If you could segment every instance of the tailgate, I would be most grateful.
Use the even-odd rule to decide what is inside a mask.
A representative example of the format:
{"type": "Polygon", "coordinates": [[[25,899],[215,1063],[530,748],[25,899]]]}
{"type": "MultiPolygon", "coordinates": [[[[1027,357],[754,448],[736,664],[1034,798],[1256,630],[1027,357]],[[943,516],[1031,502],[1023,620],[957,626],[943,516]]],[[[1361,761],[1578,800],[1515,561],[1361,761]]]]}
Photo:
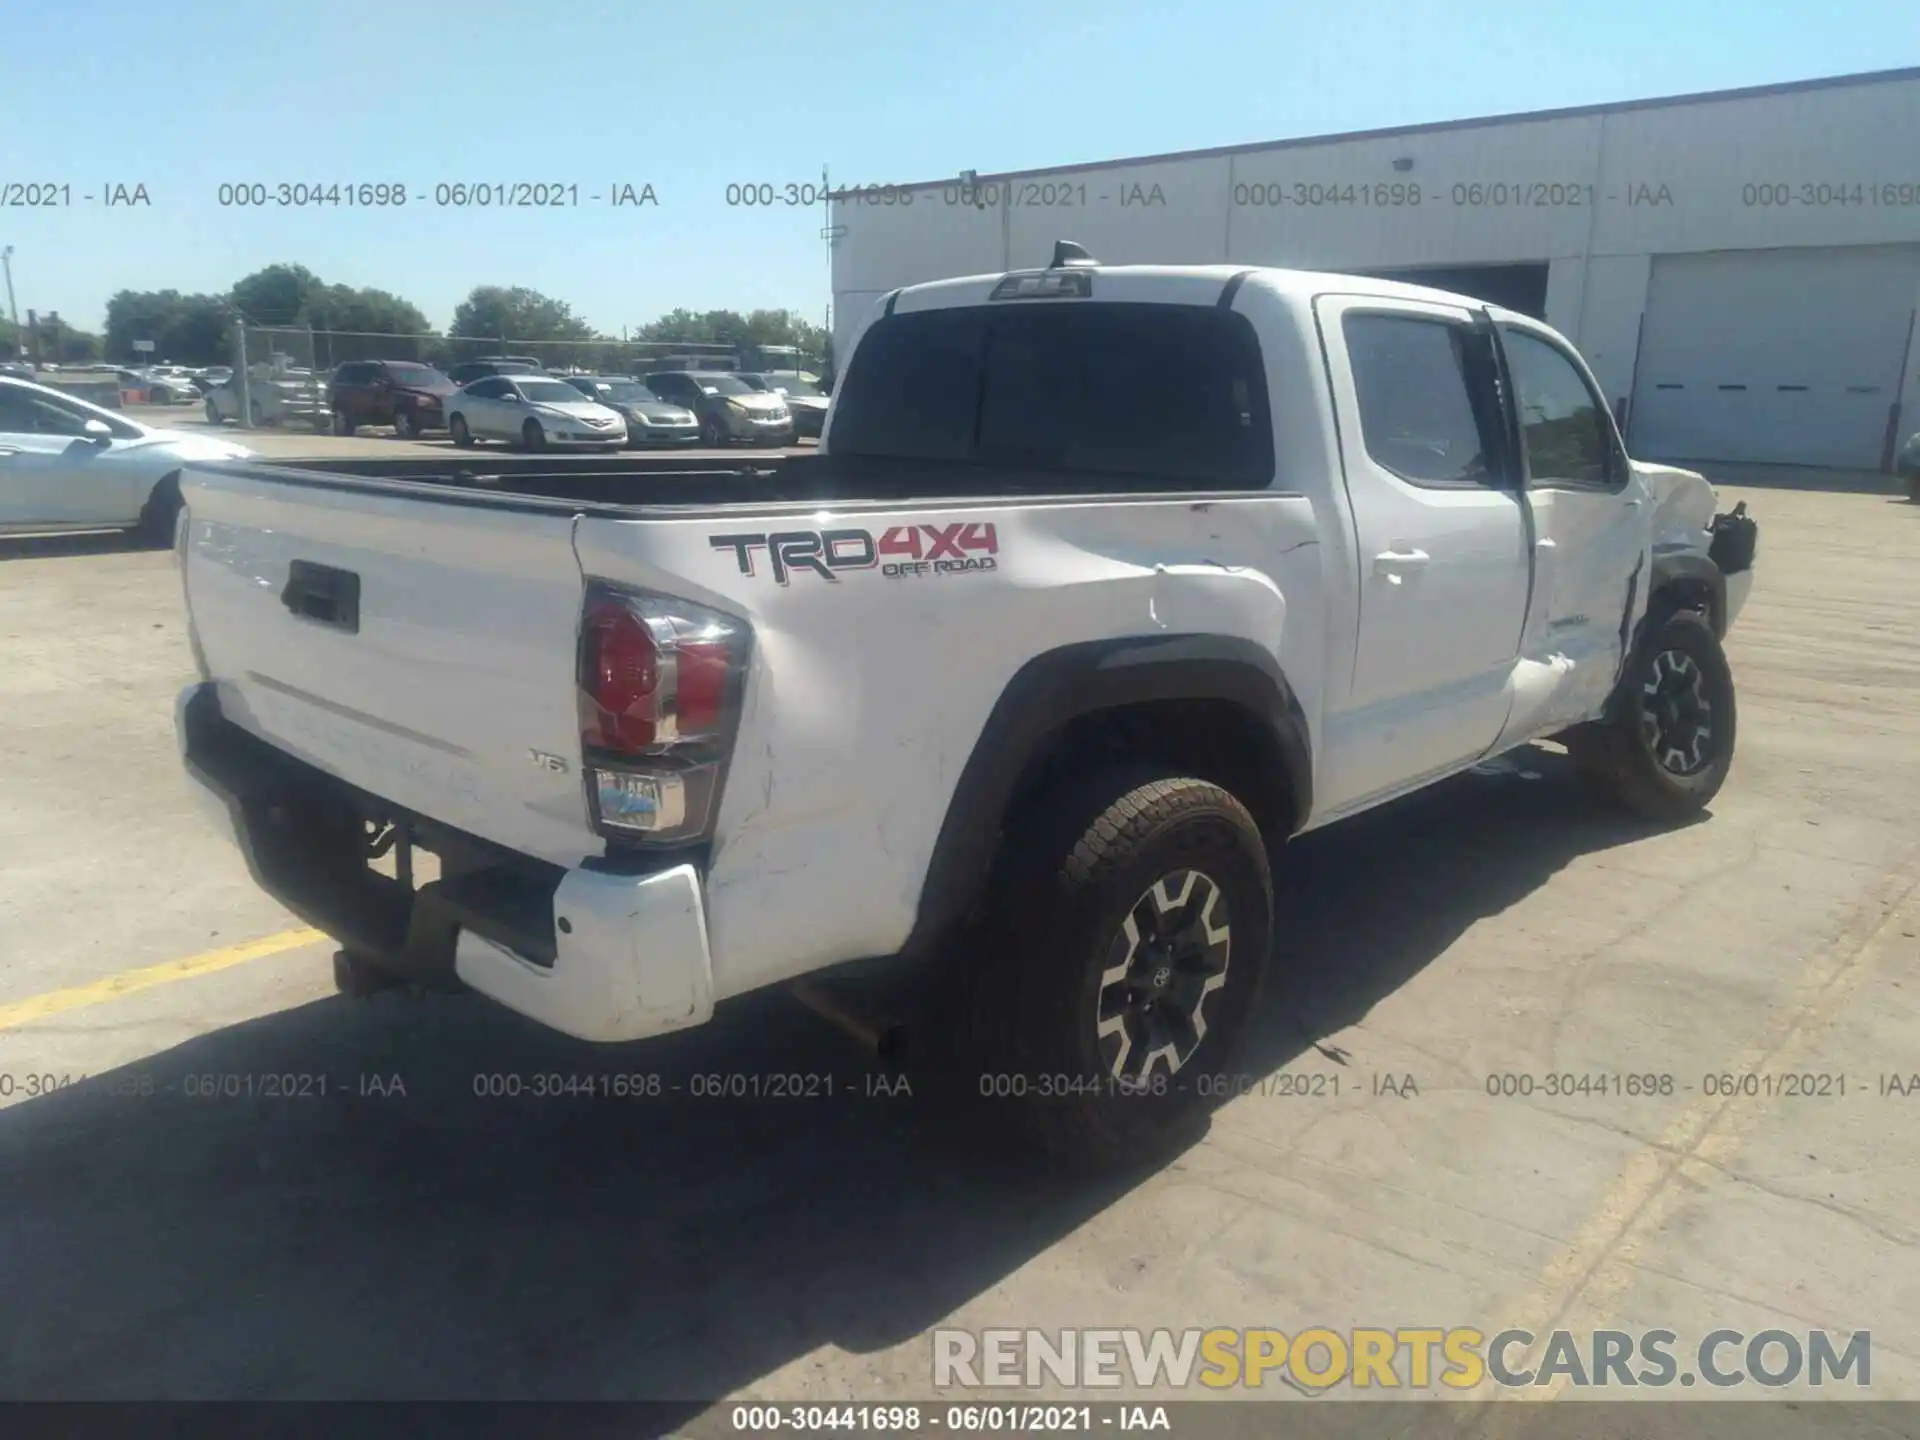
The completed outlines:
{"type": "Polygon", "coordinates": [[[502,505],[277,479],[264,467],[221,467],[220,471],[188,469],[181,484],[188,512],[183,562],[190,615],[224,715],[248,731],[374,795],[521,852],[567,866],[602,849],[590,826],[579,773],[576,650],[583,584],[573,545],[574,515],[560,508],[502,505]]]}

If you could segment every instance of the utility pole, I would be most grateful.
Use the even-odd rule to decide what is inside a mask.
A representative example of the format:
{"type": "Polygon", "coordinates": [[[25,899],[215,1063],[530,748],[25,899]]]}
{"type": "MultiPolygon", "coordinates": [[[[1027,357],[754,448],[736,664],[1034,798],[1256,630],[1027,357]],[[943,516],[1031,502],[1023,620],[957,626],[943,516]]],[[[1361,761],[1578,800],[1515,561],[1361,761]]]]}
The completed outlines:
{"type": "Polygon", "coordinates": [[[16,353],[15,358],[20,354],[24,354],[26,347],[22,344],[18,313],[11,272],[11,259],[15,248],[10,244],[0,251],[0,265],[4,265],[9,312],[13,330],[13,342],[16,353]]]}

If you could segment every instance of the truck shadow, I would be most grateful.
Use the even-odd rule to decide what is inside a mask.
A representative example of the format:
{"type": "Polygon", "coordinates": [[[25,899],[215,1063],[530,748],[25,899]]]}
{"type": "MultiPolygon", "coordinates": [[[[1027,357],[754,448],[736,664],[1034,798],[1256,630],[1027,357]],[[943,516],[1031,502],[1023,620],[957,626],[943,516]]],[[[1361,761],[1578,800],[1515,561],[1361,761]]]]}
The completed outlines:
{"type": "MultiPolygon", "coordinates": [[[[1141,1177],[1069,1187],[973,1157],[912,1098],[876,1088],[877,1065],[782,994],[746,997],[702,1029],[615,1051],[574,1046],[477,999],[388,993],[363,1002],[327,999],[204,1035],[140,1062],[0,1112],[0,1239],[10,1300],[0,1321],[0,1398],[511,1398],[711,1401],[829,1346],[866,1354],[911,1341],[1115,1201],[1141,1177]],[[585,1076],[601,1094],[536,1096],[540,1076],[585,1076]],[[296,1098],[261,1098],[263,1076],[291,1076],[296,1098]],[[793,1097],[764,1095],[775,1076],[798,1076],[793,1097]]],[[[1303,839],[1288,856],[1280,903],[1294,951],[1315,957],[1277,988],[1251,1060],[1276,1069],[1441,956],[1468,926],[1539,886],[1572,857],[1626,841],[1633,831],[1600,818],[1561,775],[1537,781],[1470,776],[1383,814],[1303,839]]],[[[911,1394],[930,1390],[930,1350],[915,1346],[872,1363],[911,1394]]],[[[780,1381],[790,1396],[810,1375],[780,1381]]]]}
{"type": "Polygon", "coordinates": [[[130,552],[154,548],[135,533],[119,529],[110,529],[0,537],[0,563],[21,559],[86,557],[130,552]]]}
{"type": "Polygon", "coordinates": [[[1246,1048],[1243,1069],[1257,1076],[1277,1071],[1322,1039],[1362,1021],[1374,1006],[1447,951],[1476,920],[1501,913],[1541,886],[1571,861],[1658,833],[1648,823],[1598,804],[1583,791],[1565,754],[1530,747],[1496,763],[1502,774],[1468,773],[1353,819],[1301,837],[1288,847],[1275,873],[1276,953],[1260,1019],[1246,1048]]]}

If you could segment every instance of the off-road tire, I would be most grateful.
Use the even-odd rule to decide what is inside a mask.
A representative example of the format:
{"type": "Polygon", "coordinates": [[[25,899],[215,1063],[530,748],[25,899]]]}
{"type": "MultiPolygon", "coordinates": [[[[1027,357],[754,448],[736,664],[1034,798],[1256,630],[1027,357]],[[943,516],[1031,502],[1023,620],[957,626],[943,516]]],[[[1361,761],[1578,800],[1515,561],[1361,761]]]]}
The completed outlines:
{"type": "Polygon", "coordinates": [[[1607,721],[1580,728],[1566,736],[1570,754],[1589,787],[1605,799],[1648,819],[1670,823],[1687,819],[1710,803],[1723,785],[1734,757],[1737,728],[1735,690],[1729,664],[1706,616],[1694,610],[1678,610],[1653,618],[1623,679],[1616,713],[1607,721]],[[1699,675],[1699,691],[1709,708],[1711,736],[1701,747],[1701,767],[1685,775],[1662,763],[1645,730],[1648,684],[1658,683],[1663,657],[1679,657],[1666,664],[1690,664],[1699,675]]]}
{"type": "MultiPolygon", "coordinates": [[[[939,1048],[943,1088],[992,1133],[1010,1133],[1075,1170],[1103,1170],[1161,1160],[1203,1131],[1207,1115],[1231,1089],[1226,1073],[1256,1002],[1272,942],[1272,885],[1264,842],[1251,815],[1230,793],[1204,780],[1130,768],[1071,781],[1033,806],[1006,838],[979,922],[956,963],[954,1034],[939,1048]],[[1115,957],[1145,955],[1137,941],[1128,949],[1127,921],[1162,905],[1157,884],[1194,872],[1218,891],[1229,933],[1220,987],[1201,991],[1196,1012],[1204,1019],[1197,1042],[1170,1074],[1164,1055],[1147,1073],[1164,1078],[1164,1088],[1127,1092],[1101,1048],[1125,1043],[1100,1034],[1102,1004],[1116,999],[1115,957]]],[[[1123,1065],[1157,1049],[1144,1041],[1123,1065]]]]}

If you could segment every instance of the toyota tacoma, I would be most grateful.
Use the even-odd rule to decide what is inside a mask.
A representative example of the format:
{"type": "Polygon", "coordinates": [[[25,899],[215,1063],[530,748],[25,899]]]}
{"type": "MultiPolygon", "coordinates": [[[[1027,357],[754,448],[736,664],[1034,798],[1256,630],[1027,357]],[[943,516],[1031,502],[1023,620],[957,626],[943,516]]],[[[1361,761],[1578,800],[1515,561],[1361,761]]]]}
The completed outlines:
{"type": "Polygon", "coordinates": [[[817,454],[761,466],[432,456],[298,468],[235,461],[189,466],[177,542],[199,677],[177,706],[184,761],[268,892],[339,941],[342,972],[461,985],[585,1042],[626,1042],[703,1023],[729,997],[881,957],[941,978],[933,1048],[967,1076],[1051,1077],[1001,1088],[1020,1127],[1049,1148],[1095,1163],[1164,1149],[1215,1104],[1277,937],[1272,878],[1289,841],[1539,739],[1559,739],[1600,795],[1662,822],[1689,817],[1713,800],[1735,755],[1735,690],[1721,642],[1751,588],[1756,528],[1695,473],[1631,460],[1588,366],[1542,322],[1450,293],[1342,275],[1228,266],[1105,266],[1063,241],[1047,268],[913,285],[884,297],[849,358],[817,454]]]}

